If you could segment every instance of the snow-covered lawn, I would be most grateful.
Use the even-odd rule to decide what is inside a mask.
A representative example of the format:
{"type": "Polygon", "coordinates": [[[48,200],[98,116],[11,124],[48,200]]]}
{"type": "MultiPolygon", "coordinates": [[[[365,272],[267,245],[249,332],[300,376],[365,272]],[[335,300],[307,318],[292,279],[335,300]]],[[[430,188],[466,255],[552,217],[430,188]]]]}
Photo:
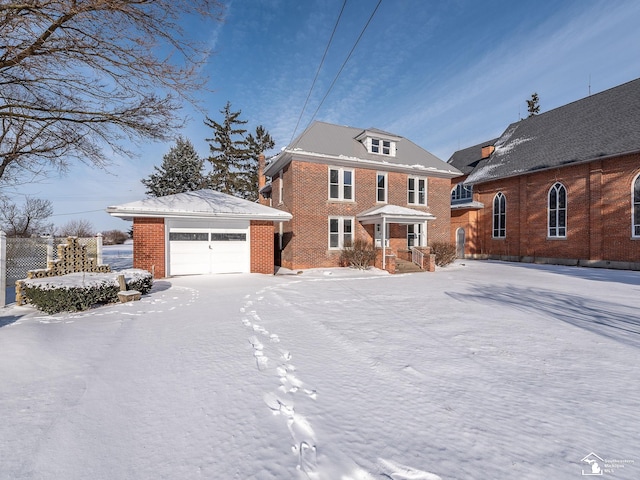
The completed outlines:
{"type": "Polygon", "coordinates": [[[229,275],[184,277],[157,281],[151,294],[136,302],[108,306],[86,312],[46,316],[24,306],[0,310],[0,479],[316,479],[339,480],[397,479],[577,479],[592,468],[584,459],[590,452],[609,462],[603,478],[640,479],[640,272],[631,272],[485,262],[462,262],[433,273],[397,275],[336,269],[307,271],[300,275],[229,275]]]}

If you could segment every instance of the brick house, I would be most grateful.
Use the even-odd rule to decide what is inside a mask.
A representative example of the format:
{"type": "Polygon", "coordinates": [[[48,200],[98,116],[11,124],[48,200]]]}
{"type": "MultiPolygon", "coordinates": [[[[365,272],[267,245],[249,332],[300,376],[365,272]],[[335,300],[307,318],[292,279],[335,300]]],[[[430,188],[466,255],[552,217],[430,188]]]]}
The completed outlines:
{"type": "Polygon", "coordinates": [[[274,244],[273,240],[274,224],[291,219],[291,215],[285,212],[216,191],[204,189],[197,191],[146,199],[121,205],[108,207],[106,211],[113,216],[133,221],[134,248],[133,253],[133,267],[151,271],[156,279],[174,275],[206,274],[211,273],[274,273],[274,244]]]}
{"type": "MultiPolygon", "coordinates": [[[[431,241],[449,241],[450,223],[450,207],[449,198],[451,178],[460,175],[459,171],[407,139],[376,129],[362,129],[315,122],[265,166],[264,174],[272,179],[261,191],[261,201],[293,215],[290,221],[281,223],[276,232],[279,265],[291,269],[339,266],[342,248],[358,238],[379,246],[378,266],[393,272],[396,258],[409,258],[412,249],[426,253],[431,241]]],[[[421,265],[428,270],[429,255],[421,265]]]]}
{"type": "Polygon", "coordinates": [[[500,137],[454,153],[448,162],[465,174],[453,181],[451,193],[451,238],[458,246],[460,256],[532,262],[634,269],[640,269],[640,78],[619,86],[544,113],[511,124],[500,137]]]}

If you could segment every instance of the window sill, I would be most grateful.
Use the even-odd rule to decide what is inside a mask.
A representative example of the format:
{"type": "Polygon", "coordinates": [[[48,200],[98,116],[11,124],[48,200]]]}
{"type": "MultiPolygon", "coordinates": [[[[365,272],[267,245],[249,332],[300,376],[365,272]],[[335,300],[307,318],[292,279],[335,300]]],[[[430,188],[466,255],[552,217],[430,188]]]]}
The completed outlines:
{"type": "Polygon", "coordinates": [[[554,237],[547,236],[547,240],[550,241],[560,241],[567,240],[567,236],[563,237],[558,236],[554,237]]]}

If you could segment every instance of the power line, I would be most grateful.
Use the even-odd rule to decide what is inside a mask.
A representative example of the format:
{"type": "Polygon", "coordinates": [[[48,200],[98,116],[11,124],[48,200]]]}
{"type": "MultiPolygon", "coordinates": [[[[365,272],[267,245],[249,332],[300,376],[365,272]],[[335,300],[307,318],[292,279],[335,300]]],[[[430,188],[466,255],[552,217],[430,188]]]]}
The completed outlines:
{"type": "Polygon", "coordinates": [[[376,6],[370,16],[353,46],[338,72],[332,82],[330,86],[317,108],[309,121],[308,125],[313,121],[319,110],[328,96],[340,75],[350,58],[369,25],[383,0],[379,0],[376,6]]]}
{"type": "Polygon", "coordinates": [[[292,135],[289,144],[293,141],[304,112],[308,103],[311,94],[314,87],[327,54],[338,26],[340,20],[348,0],[344,0],[341,10],[336,21],[332,32],[317,70],[311,86],[305,101],[299,117],[292,135]]]}

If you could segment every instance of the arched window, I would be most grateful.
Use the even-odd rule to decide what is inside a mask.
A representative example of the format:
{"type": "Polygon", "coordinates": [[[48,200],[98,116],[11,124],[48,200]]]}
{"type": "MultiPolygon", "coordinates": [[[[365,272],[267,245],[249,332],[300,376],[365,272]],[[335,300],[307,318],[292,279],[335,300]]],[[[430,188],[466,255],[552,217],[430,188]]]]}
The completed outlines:
{"type": "Polygon", "coordinates": [[[548,237],[558,237],[562,238],[566,237],[567,201],[566,189],[564,185],[558,182],[556,182],[549,191],[548,200],[548,237]]]}
{"type": "Polygon", "coordinates": [[[640,237],[640,174],[635,177],[632,187],[632,203],[633,207],[632,222],[632,237],[640,237]]]}
{"type": "Polygon", "coordinates": [[[473,196],[473,189],[472,185],[466,185],[459,183],[452,189],[451,194],[451,202],[452,204],[456,203],[460,203],[467,202],[471,200],[473,196]]]}
{"type": "Polygon", "coordinates": [[[498,192],[495,196],[493,202],[493,238],[506,238],[506,198],[502,192],[498,192]]]}

